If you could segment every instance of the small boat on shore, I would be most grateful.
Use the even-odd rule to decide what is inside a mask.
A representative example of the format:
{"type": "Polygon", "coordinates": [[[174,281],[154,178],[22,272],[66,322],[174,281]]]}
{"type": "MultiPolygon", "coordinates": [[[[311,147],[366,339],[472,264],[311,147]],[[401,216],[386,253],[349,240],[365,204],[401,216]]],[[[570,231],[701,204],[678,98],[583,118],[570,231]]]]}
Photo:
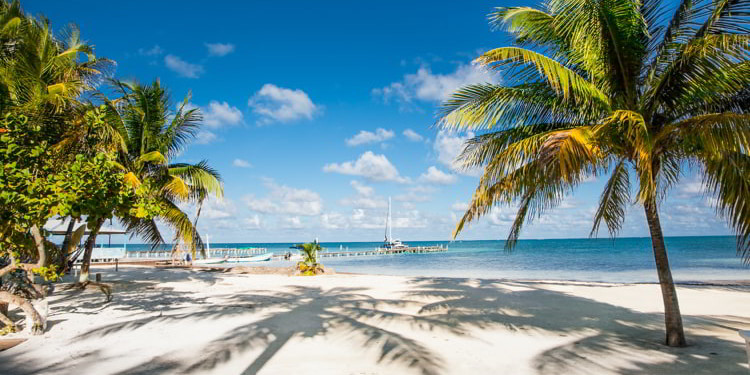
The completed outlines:
{"type": "Polygon", "coordinates": [[[226,262],[228,260],[228,256],[223,258],[216,258],[200,259],[193,261],[193,264],[207,265],[208,264],[218,264],[226,262]]]}
{"type": "Polygon", "coordinates": [[[267,253],[253,256],[241,257],[231,257],[226,259],[226,262],[231,263],[259,262],[268,261],[272,260],[273,253],[267,253]]]}

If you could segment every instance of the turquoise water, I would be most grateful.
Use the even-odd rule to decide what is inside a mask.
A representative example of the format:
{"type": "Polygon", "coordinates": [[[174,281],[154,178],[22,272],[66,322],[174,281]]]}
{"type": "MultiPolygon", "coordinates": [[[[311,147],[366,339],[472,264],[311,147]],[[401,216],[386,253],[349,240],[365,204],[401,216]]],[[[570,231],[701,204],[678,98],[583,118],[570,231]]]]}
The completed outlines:
{"type": "MultiPolygon", "coordinates": [[[[615,282],[653,282],[657,280],[649,238],[621,238],[616,240],[600,239],[520,240],[514,252],[503,251],[504,241],[407,241],[410,246],[446,245],[450,249],[445,253],[335,258],[323,258],[322,263],[340,272],[346,272],[414,276],[432,276],[596,281],[615,282]]],[[[731,236],[714,236],[710,237],[671,237],[666,239],[674,279],[683,282],[718,280],[750,280],[750,269],[736,253],[735,238],[731,236]]],[[[212,243],[210,248],[263,247],[274,253],[294,252],[290,247],[293,243],[212,243]]],[[[365,249],[372,249],[382,244],[378,242],[333,242],[321,244],[330,251],[365,249]]],[[[290,262],[273,261],[262,263],[268,266],[289,266],[290,262]]],[[[146,245],[128,245],[129,250],[145,249],[146,245]]]]}

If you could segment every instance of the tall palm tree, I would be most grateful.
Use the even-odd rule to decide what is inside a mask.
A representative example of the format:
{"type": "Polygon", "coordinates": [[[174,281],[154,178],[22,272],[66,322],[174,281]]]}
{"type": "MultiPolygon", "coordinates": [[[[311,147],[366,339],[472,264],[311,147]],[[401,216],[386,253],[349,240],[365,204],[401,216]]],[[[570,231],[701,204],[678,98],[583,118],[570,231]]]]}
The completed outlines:
{"type": "Polygon", "coordinates": [[[550,0],[541,10],[525,7],[497,8],[490,16],[491,25],[509,31],[515,39],[515,45],[490,50],[476,59],[479,64],[502,72],[503,84],[475,84],[460,89],[443,104],[439,126],[450,129],[471,129],[481,134],[467,142],[459,159],[466,168],[485,167],[467,212],[456,226],[455,237],[467,223],[489,212],[494,205],[518,204],[518,211],[505,246],[512,249],[524,225],[556,205],[588,176],[608,176],[593,221],[592,236],[603,222],[613,237],[621,229],[628,205],[635,202],[645,209],[665,310],[666,344],[679,347],[686,344],[680,312],[660,223],[659,208],[670,188],[677,183],[686,167],[701,168],[705,190],[716,196],[716,208],[737,233],[738,252],[750,261],[750,117],[748,113],[750,94],[749,28],[750,2],[743,0],[683,0],[673,6],[659,0],[550,0]]]}
{"type": "Polygon", "coordinates": [[[78,105],[83,94],[94,89],[108,74],[115,64],[110,60],[96,57],[93,47],[81,39],[80,33],[76,25],[69,25],[56,34],[52,32],[49,21],[43,17],[36,18],[25,15],[18,1],[10,3],[4,1],[0,3],[0,111],[4,111],[12,107],[24,107],[25,110],[44,115],[38,117],[46,120],[44,126],[64,126],[68,110],[78,105]]]}
{"type": "MultiPolygon", "coordinates": [[[[108,74],[114,65],[111,60],[96,57],[92,46],[81,39],[80,33],[76,25],[69,25],[57,33],[53,32],[47,19],[42,16],[36,17],[26,15],[18,0],[10,2],[4,0],[0,2],[0,116],[12,111],[24,113],[30,120],[44,129],[45,141],[51,144],[58,142],[69,129],[72,122],[80,120],[81,108],[87,106],[82,99],[86,93],[92,91],[108,74]]],[[[73,154],[61,153],[54,160],[57,165],[62,165],[69,161],[73,154]]],[[[42,171],[34,171],[34,176],[39,176],[42,171]]]]}
{"type": "MultiPolygon", "coordinates": [[[[152,188],[157,190],[165,211],[159,218],[175,231],[175,238],[182,241],[194,251],[198,250],[203,251],[203,243],[195,225],[188,216],[180,207],[181,203],[200,203],[211,194],[219,198],[224,194],[220,174],[204,160],[196,164],[172,162],[194,137],[201,125],[202,119],[199,109],[189,107],[189,94],[174,112],[171,108],[171,103],[168,91],[161,86],[159,79],[148,85],[118,81],[112,82],[115,89],[120,93],[121,97],[113,101],[105,101],[116,115],[116,124],[123,136],[126,150],[122,155],[122,163],[138,180],[150,183],[152,188]]],[[[142,237],[155,246],[166,242],[158,228],[156,220],[127,217],[121,219],[130,231],[142,237]]]]}

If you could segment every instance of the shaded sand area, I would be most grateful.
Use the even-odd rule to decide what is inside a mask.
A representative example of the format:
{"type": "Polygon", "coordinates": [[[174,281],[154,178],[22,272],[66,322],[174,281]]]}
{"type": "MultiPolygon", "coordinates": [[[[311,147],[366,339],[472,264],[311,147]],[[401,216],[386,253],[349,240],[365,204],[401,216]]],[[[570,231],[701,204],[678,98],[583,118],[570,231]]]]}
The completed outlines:
{"type": "Polygon", "coordinates": [[[114,283],[114,297],[108,304],[100,291],[57,291],[50,299],[49,331],[0,354],[0,374],[257,374],[683,374],[748,374],[744,345],[736,330],[750,328],[750,286],[684,286],[678,287],[690,348],[672,349],[661,345],[663,328],[658,285],[637,285],[511,281],[497,280],[347,275],[304,277],[131,267],[115,271],[101,268],[104,281],[114,283]]]}

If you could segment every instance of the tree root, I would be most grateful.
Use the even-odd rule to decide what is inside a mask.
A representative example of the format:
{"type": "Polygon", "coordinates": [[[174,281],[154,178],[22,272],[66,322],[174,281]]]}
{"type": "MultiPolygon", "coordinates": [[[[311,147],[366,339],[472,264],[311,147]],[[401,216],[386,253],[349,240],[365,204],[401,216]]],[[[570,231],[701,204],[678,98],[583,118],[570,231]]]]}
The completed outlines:
{"type": "MultiPolygon", "coordinates": [[[[20,307],[28,319],[26,320],[31,322],[31,327],[27,327],[32,335],[41,335],[44,331],[44,323],[41,316],[28,299],[10,293],[6,291],[0,291],[0,302],[11,303],[20,307]]],[[[7,321],[3,320],[2,321],[7,325],[7,321]]],[[[2,315],[7,319],[8,316],[2,315]]],[[[12,323],[9,318],[8,321],[12,323]]]]}
{"type": "Polygon", "coordinates": [[[78,289],[82,291],[86,289],[98,289],[105,294],[106,302],[110,302],[112,299],[112,287],[110,284],[91,281],[89,280],[83,282],[78,282],[71,284],[65,288],[65,290],[78,289]]]}

